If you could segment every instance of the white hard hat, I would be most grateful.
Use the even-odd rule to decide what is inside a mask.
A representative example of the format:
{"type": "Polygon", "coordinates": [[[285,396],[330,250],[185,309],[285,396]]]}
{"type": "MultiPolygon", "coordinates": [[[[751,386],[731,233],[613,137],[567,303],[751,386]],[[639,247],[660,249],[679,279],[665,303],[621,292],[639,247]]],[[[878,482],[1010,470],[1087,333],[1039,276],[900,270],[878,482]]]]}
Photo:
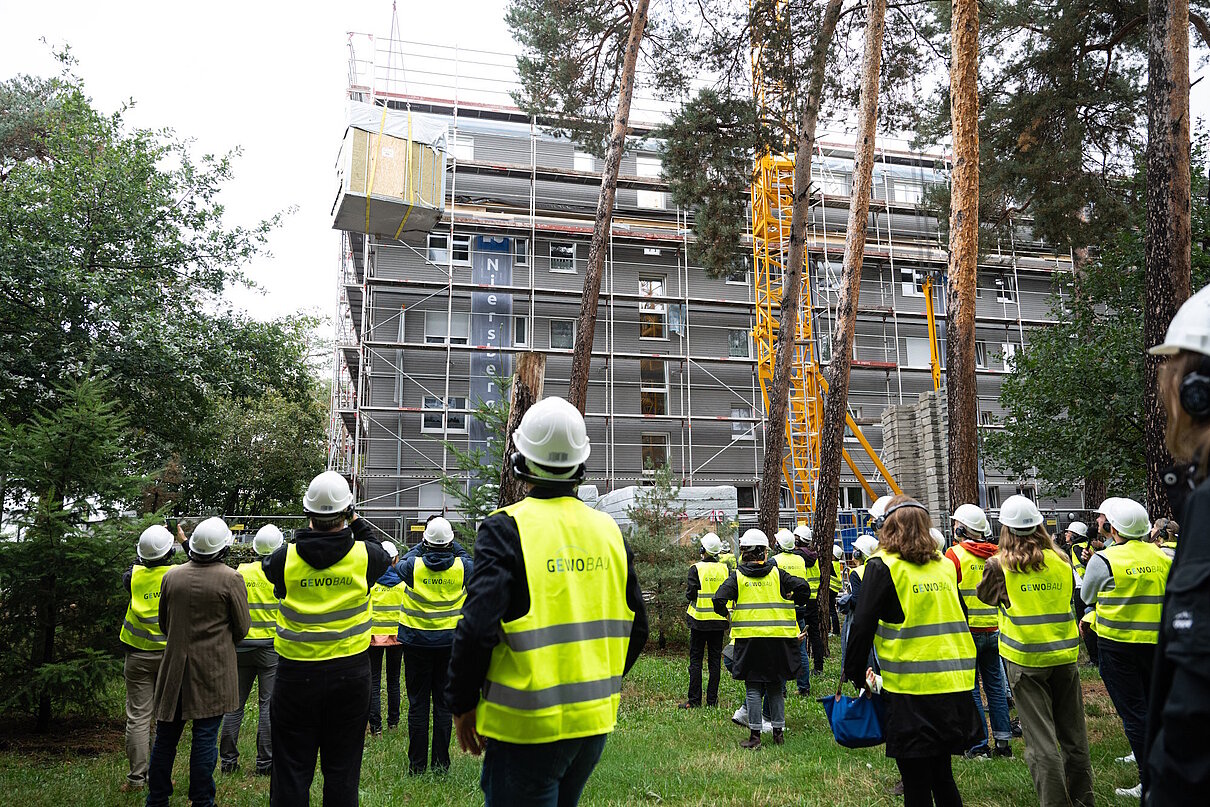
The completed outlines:
{"type": "Polygon", "coordinates": [[[946,540],[944,535],[937,527],[931,527],[929,530],[930,535],[938,546],[938,549],[944,549],[946,540]]]}
{"type": "Polygon", "coordinates": [[[982,509],[973,504],[962,504],[955,511],[952,518],[971,530],[984,536],[990,536],[992,531],[985,513],[982,509]]]}
{"type": "Polygon", "coordinates": [[[801,543],[805,544],[810,542],[813,536],[813,531],[806,525],[800,524],[795,528],[793,532],[795,536],[801,543]]]}
{"type": "Polygon", "coordinates": [[[194,530],[190,538],[189,547],[194,554],[201,555],[212,555],[229,546],[232,538],[232,533],[223,519],[216,516],[202,521],[194,530]]]}
{"type": "Polygon", "coordinates": [[[1105,514],[1111,526],[1122,536],[1128,538],[1141,538],[1147,535],[1151,529],[1151,524],[1147,511],[1143,505],[1131,499],[1119,498],[1114,501],[1105,514]]]}
{"type": "Polygon", "coordinates": [[[1001,525],[1006,527],[1015,534],[1023,536],[1032,533],[1037,526],[1043,524],[1043,518],[1035,503],[1027,497],[1020,495],[1012,495],[1001,506],[999,518],[1001,525]]]}
{"type": "Polygon", "coordinates": [[[518,452],[528,460],[541,465],[574,470],[587,460],[590,454],[590,444],[583,415],[571,404],[561,397],[548,397],[532,405],[526,412],[512,436],[518,452]]]}
{"type": "Polygon", "coordinates": [[[1088,527],[1084,522],[1078,521],[1073,521],[1068,525],[1067,530],[1081,537],[1087,537],[1088,531],[1088,527]]]}
{"type": "Polygon", "coordinates": [[[885,495],[877,499],[871,506],[869,510],[869,514],[871,518],[880,518],[885,515],[886,510],[894,497],[891,495],[885,495]]]}
{"type": "Polygon", "coordinates": [[[1097,507],[1096,513],[1108,516],[1110,511],[1116,502],[1121,501],[1121,497],[1110,497],[1102,501],[1103,502],[1097,507]]]}
{"type": "Polygon", "coordinates": [[[834,544],[832,552],[834,559],[839,560],[843,558],[844,553],[842,547],[838,545],[834,544]]]}
{"type": "Polygon", "coordinates": [[[139,537],[137,548],[137,554],[140,560],[147,561],[159,560],[169,553],[174,543],[174,538],[167,528],[162,525],[152,525],[145,529],[139,537]]]}
{"type": "Polygon", "coordinates": [[[777,543],[780,548],[785,551],[793,550],[795,543],[794,534],[788,530],[783,528],[778,530],[775,537],[777,543]]]}
{"type": "Polygon", "coordinates": [[[722,554],[732,553],[732,546],[730,540],[722,540],[722,554]]]}
{"type": "Polygon", "coordinates": [[[739,546],[741,550],[746,548],[761,547],[767,549],[769,548],[769,543],[767,535],[759,529],[752,528],[746,531],[739,539],[739,546]]]}
{"type": "Polygon", "coordinates": [[[861,535],[854,541],[854,548],[867,558],[871,557],[878,549],[879,543],[877,539],[871,534],[867,533],[861,535]]]}
{"type": "Polygon", "coordinates": [[[255,535],[253,541],[253,548],[258,555],[270,555],[282,545],[284,538],[280,529],[274,525],[268,524],[260,528],[255,535]]]}
{"type": "Polygon", "coordinates": [[[393,560],[398,557],[398,551],[396,545],[392,542],[388,540],[384,540],[381,544],[382,548],[386,551],[387,555],[393,560]]]}
{"type": "Polygon", "coordinates": [[[423,540],[427,543],[434,546],[445,546],[451,543],[454,538],[454,534],[452,526],[448,520],[439,516],[432,519],[426,524],[423,535],[423,540]]]}
{"type": "Polygon", "coordinates": [[[1163,343],[1151,348],[1149,352],[1156,355],[1172,355],[1184,350],[1210,355],[1210,285],[1207,285],[1184,302],[1171,321],[1163,343]]]}
{"type": "Polygon", "coordinates": [[[322,516],[344,513],[353,503],[353,496],[347,480],[336,471],[325,471],[314,478],[308,487],[303,500],[303,508],[307,513],[322,516]]]}
{"type": "Polygon", "coordinates": [[[722,552],[723,548],[723,543],[719,537],[714,532],[708,532],[700,537],[700,544],[703,550],[708,554],[716,556],[722,552]]]}

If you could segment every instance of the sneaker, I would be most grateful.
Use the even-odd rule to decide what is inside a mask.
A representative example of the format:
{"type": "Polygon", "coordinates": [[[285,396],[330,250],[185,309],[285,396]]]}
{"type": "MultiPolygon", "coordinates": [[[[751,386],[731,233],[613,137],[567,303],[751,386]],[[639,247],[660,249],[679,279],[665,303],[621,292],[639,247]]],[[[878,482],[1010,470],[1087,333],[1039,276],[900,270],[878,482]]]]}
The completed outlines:
{"type": "Polygon", "coordinates": [[[995,758],[1011,758],[1013,754],[1011,746],[1007,741],[996,741],[995,747],[991,751],[991,756],[995,758]]]}
{"type": "Polygon", "coordinates": [[[761,733],[770,733],[774,730],[772,725],[770,721],[766,720],[762,722],[761,733]]]}
{"type": "Polygon", "coordinates": [[[1137,764],[1136,756],[1133,751],[1126,756],[1120,757],[1116,757],[1115,760],[1116,762],[1124,764],[1137,764]]]}
{"type": "Polygon", "coordinates": [[[1010,721],[1011,737],[1019,739],[1024,737],[1019,718],[1015,718],[1010,721]]]}
{"type": "Polygon", "coordinates": [[[989,747],[985,745],[982,745],[964,752],[964,758],[969,760],[982,759],[988,759],[991,755],[991,751],[989,747]]]}
{"type": "Polygon", "coordinates": [[[233,774],[239,772],[240,768],[239,763],[220,763],[220,773],[225,774],[233,774]]]}
{"type": "Polygon", "coordinates": [[[1142,793],[1141,783],[1129,788],[1116,788],[1115,793],[1117,796],[1136,799],[1141,799],[1142,793]]]}
{"type": "Polygon", "coordinates": [[[745,705],[736,710],[732,717],[732,722],[741,727],[748,728],[747,715],[747,710],[745,705]]]}
{"type": "Polygon", "coordinates": [[[678,709],[685,709],[700,708],[701,704],[699,703],[694,703],[690,701],[686,701],[678,704],[678,709]]]}

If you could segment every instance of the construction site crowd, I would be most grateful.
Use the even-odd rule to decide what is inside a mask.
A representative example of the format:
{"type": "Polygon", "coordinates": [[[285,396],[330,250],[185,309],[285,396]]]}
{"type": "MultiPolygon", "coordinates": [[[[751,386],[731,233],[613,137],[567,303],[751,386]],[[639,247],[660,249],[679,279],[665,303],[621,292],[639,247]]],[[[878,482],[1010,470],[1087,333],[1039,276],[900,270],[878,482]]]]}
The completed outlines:
{"type": "MultiPolygon", "coordinates": [[[[631,551],[615,521],[576,497],[591,449],[582,413],[560,397],[535,402],[513,433],[512,472],[530,486],[527,497],[488,516],[478,527],[472,559],[444,517],[430,517],[419,545],[402,554],[354,512],[350,484],[334,471],[315,477],[302,500],[309,522],[288,544],[275,526],[263,526],[252,541],[260,561],[228,567],[232,532],[218,516],[201,522],[188,538],[153,525],[138,538],[138,559],[124,578],[131,600],[120,630],[125,650],[127,791],[146,789],[147,806],[167,805],[173,791],[172,768],[186,722],[192,722],[188,798],[197,807],[215,804],[215,764],[228,774],[241,768],[237,738],[254,682],[259,697],[255,773],[269,776],[271,805],[307,805],[317,762],[323,774],[323,804],[357,805],[365,737],[383,732],[381,689],[385,677],[387,730],[401,720],[400,674],[407,692],[408,774],[446,773],[454,733],[463,751],[484,757],[480,781],[487,805],[576,805],[616,723],[622,683],[647,642],[647,614],[631,551]],[[188,562],[174,563],[177,541],[187,544],[188,562]]],[[[962,804],[950,759],[1012,757],[1011,737],[1022,737],[1039,804],[1089,806],[1095,801],[1080,673],[1081,637],[1121,720],[1140,782],[1116,794],[1149,806],[1194,804],[1210,784],[1210,476],[1210,287],[1187,300],[1154,353],[1165,356],[1158,392],[1167,409],[1167,445],[1179,464],[1164,474],[1177,524],[1129,498],[1111,497],[1097,507],[1095,523],[1071,522],[1053,537],[1033,500],[1013,495],[998,509],[999,530],[975,502],[955,507],[947,540],[924,505],[905,495],[876,500],[867,529],[847,554],[839,543],[821,557],[808,524],[770,536],[754,528],[737,537],[737,552],[714,532],[699,536],[700,560],[688,569],[685,593],[690,639],[687,709],[718,706],[722,666],[744,686],[744,702],[730,719],[748,730],[744,749],[784,743],[788,683],[807,698],[823,669],[828,629],[840,634],[842,681],[817,692],[834,722],[845,681],[876,709],[877,737],[898,767],[905,806],[962,804]]]]}

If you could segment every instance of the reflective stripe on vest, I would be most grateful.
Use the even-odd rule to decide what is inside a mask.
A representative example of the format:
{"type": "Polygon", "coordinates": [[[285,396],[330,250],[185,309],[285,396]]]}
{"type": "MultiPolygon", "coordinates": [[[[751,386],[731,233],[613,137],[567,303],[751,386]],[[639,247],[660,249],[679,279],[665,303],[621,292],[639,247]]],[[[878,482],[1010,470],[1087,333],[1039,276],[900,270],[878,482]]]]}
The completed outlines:
{"type": "Polygon", "coordinates": [[[136,564],[133,568],[130,582],[131,596],[120,632],[121,641],[137,649],[147,651],[163,651],[166,646],[166,637],[159,628],[158,609],[163,577],[172,566],[164,565],[149,568],[136,564]]]}
{"type": "Polygon", "coordinates": [[[832,566],[833,572],[832,576],[829,580],[829,588],[834,593],[841,593],[843,582],[843,575],[844,571],[842,562],[838,560],[832,560],[832,566]]]}
{"type": "Polygon", "coordinates": [[[393,586],[387,586],[377,582],[371,589],[370,593],[371,607],[371,635],[382,636],[397,636],[399,627],[401,607],[405,597],[404,585],[400,582],[393,586]]]}
{"type": "Polygon", "coordinates": [[[1124,643],[1157,644],[1167,577],[1173,560],[1157,546],[1136,539],[1105,548],[1099,553],[1109,565],[1112,575],[1113,588],[1098,592],[1095,608],[1097,632],[1100,637],[1124,643]]]}
{"type": "Polygon", "coordinates": [[[323,569],[314,568],[299,556],[296,544],[288,545],[284,572],[286,595],[280,602],[277,617],[275,648],[283,658],[300,661],[316,661],[350,656],[364,651],[369,647],[371,624],[369,589],[367,584],[368,554],[364,541],[355,541],[348,553],[334,565],[323,569]]]}
{"type": "Polygon", "coordinates": [[[634,616],[626,601],[627,562],[624,542],[615,520],[572,497],[541,499],[529,497],[502,510],[518,524],[531,609],[518,619],[501,624],[502,639],[493,649],[482,697],[477,709],[476,725],[478,733],[507,743],[538,744],[611,732],[616,724],[622,677],[634,616]]]}
{"type": "Polygon", "coordinates": [[[731,636],[735,639],[768,638],[780,638],[797,639],[798,629],[793,602],[782,597],[780,573],[774,568],[763,577],[749,577],[740,570],[736,573],[738,594],[731,615],[731,636]]]}
{"type": "Polygon", "coordinates": [[[463,560],[457,557],[448,569],[441,571],[429,569],[422,558],[417,556],[413,571],[413,586],[405,590],[401,601],[399,623],[414,630],[433,631],[453,630],[461,616],[461,609],[466,597],[463,560]]]}
{"type": "Polygon", "coordinates": [[[699,580],[699,587],[696,600],[688,605],[687,610],[688,615],[699,621],[712,621],[725,622],[725,618],[715,612],[712,602],[713,595],[730,574],[726,565],[720,562],[701,561],[693,565],[697,569],[699,580]]]}
{"type": "Polygon", "coordinates": [[[997,609],[982,602],[976,595],[976,588],[983,575],[986,559],[979,557],[958,544],[952,548],[960,564],[962,571],[961,578],[958,582],[958,590],[967,609],[968,624],[973,628],[995,628],[998,624],[997,609]]]}
{"type": "Polygon", "coordinates": [[[1044,554],[1045,564],[1042,570],[1018,572],[1003,566],[1006,589],[1011,605],[1006,608],[1001,606],[999,616],[1000,639],[999,648],[1002,657],[1024,667],[1050,667],[1077,662],[1079,648],[1079,636],[1071,605],[1073,593],[1073,580],[1069,564],[1054,550],[1046,550],[1044,554]]]}
{"type": "Polygon", "coordinates": [[[272,585],[265,576],[261,561],[239,564],[237,570],[246,586],[250,617],[250,629],[244,640],[262,640],[274,638],[276,632],[278,604],[272,585]]]}
{"type": "Polygon", "coordinates": [[[875,646],[883,677],[883,685],[888,691],[906,694],[935,694],[970,691],[974,687],[975,649],[957,591],[956,569],[948,559],[935,559],[923,564],[910,563],[891,553],[881,553],[880,557],[890,572],[905,618],[903,624],[893,624],[880,620],[875,634],[875,646]]]}

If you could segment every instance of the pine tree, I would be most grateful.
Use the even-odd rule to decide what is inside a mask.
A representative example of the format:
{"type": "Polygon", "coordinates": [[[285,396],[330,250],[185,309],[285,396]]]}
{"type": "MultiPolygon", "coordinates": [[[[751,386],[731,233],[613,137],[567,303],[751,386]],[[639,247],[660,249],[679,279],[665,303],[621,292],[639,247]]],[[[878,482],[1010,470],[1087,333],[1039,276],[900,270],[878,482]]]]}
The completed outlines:
{"type": "Polygon", "coordinates": [[[651,484],[640,487],[627,514],[632,524],[629,540],[634,556],[635,572],[643,586],[650,625],[657,638],[658,647],[662,650],[670,643],[681,643],[673,637],[685,637],[685,610],[684,587],[687,568],[694,560],[692,549],[679,544],[685,511],[678,499],[679,489],[673,484],[670,468],[663,466],[652,470],[651,484]]]}

